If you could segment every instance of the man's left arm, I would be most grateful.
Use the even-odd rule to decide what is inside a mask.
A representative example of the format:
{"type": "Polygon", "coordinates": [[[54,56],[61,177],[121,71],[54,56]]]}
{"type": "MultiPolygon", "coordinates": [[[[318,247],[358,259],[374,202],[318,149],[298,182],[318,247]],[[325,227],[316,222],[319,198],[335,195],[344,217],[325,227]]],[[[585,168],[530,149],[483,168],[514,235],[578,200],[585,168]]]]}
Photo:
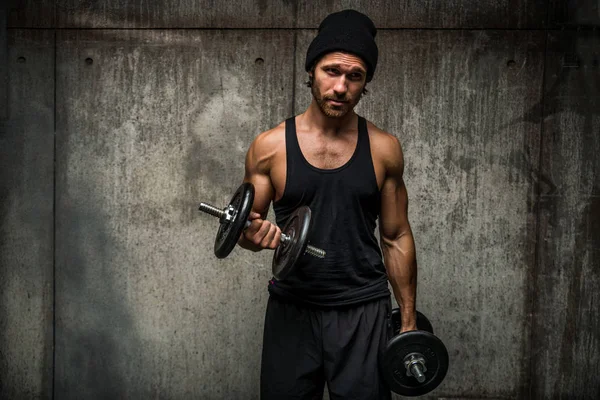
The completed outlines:
{"type": "Polygon", "coordinates": [[[403,179],[404,163],[401,145],[396,137],[390,139],[390,146],[386,148],[386,154],[385,158],[386,172],[381,191],[381,210],[379,222],[381,245],[388,277],[392,287],[395,298],[400,308],[402,319],[402,332],[417,329],[415,305],[416,299],[417,273],[416,251],[413,237],[408,218],[408,199],[407,190],[403,179]]]}

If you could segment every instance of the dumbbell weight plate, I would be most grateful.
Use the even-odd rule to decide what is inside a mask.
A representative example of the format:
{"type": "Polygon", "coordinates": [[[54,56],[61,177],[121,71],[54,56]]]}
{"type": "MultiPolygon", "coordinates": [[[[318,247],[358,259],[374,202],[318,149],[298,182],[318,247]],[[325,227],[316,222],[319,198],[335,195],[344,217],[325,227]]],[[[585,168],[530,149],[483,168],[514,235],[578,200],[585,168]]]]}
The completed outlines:
{"type": "Polygon", "coordinates": [[[392,338],[388,343],[382,359],[382,370],[385,379],[392,391],[403,396],[419,396],[434,390],[443,380],[447,372],[449,360],[447,350],[442,341],[431,333],[421,330],[402,333],[392,338]],[[420,383],[412,376],[407,376],[406,369],[404,362],[405,357],[412,353],[419,353],[424,356],[426,368],[424,382],[420,383]]]}
{"type": "Polygon", "coordinates": [[[254,197],[254,187],[251,183],[245,182],[238,188],[232,197],[229,204],[233,209],[233,218],[229,221],[222,221],[218,230],[214,246],[214,252],[217,258],[224,258],[229,255],[236,245],[238,240],[244,229],[253,205],[254,197]]]}
{"type": "MultiPolygon", "coordinates": [[[[426,331],[430,333],[433,333],[432,325],[425,315],[416,310],[417,318],[416,323],[417,329],[426,331]]],[[[399,334],[401,329],[401,314],[399,308],[394,308],[391,313],[391,319],[393,331],[394,336],[399,334]]]]}
{"type": "Polygon", "coordinates": [[[308,234],[310,230],[311,220],[311,212],[310,208],[306,206],[302,206],[295,210],[295,212],[289,217],[287,222],[281,232],[290,237],[289,242],[280,244],[276,249],[273,257],[272,268],[273,275],[277,280],[282,280],[292,272],[298,260],[305,252],[308,241],[308,234]]]}

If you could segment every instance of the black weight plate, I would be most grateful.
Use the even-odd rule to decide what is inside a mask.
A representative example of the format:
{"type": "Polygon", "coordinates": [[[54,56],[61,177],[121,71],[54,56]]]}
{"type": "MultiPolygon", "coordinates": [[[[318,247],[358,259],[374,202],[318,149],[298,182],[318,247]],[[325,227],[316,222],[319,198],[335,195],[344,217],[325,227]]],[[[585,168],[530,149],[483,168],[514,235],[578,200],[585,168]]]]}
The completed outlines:
{"type": "Polygon", "coordinates": [[[230,222],[223,221],[220,226],[215,240],[214,251],[216,257],[221,258],[227,257],[235,247],[240,236],[244,229],[253,205],[254,197],[254,187],[251,183],[245,182],[238,188],[232,197],[229,205],[233,206],[235,217],[230,222]]]}
{"type": "Polygon", "coordinates": [[[273,257],[272,268],[272,272],[274,277],[279,280],[285,279],[293,270],[298,260],[305,252],[308,241],[308,235],[311,223],[311,212],[310,208],[306,206],[301,206],[289,218],[281,232],[287,235],[292,239],[287,243],[281,243],[276,249],[273,257]]]}
{"type": "MultiPolygon", "coordinates": [[[[427,317],[423,314],[416,310],[417,316],[417,329],[426,331],[433,334],[433,329],[431,324],[427,317]]],[[[391,313],[391,317],[394,336],[399,334],[401,329],[401,314],[399,308],[394,308],[391,313]]]]}
{"type": "Polygon", "coordinates": [[[388,343],[382,359],[382,369],[385,380],[392,391],[403,396],[420,396],[433,390],[442,382],[446,375],[448,368],[449,359],[447,350],[442,341],[434,335],[426,331],[418,330],[404,333],[396,336],[388,343]],[[419,353],[424,356],[426,368],[424,383],[419,383],[415,377],[406,375],[406,368],[404,364],[404,358],[411,353],[419,353]]]}

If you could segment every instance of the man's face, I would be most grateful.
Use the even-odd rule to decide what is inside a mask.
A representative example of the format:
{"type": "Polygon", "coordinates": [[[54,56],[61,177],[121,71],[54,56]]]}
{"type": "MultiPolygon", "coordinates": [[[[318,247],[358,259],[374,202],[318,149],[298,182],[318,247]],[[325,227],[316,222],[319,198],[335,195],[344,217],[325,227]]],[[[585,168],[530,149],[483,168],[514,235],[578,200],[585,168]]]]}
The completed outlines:
{"type": "Polygon", "coordinates": [[[364,88],[366,84],[366,77],[367,67],[363,60],[357,56],[340,52],[326,54],[315,66],[311,90],[314,98],[322,112],[328,117],[339,118],[344,116],[356,106],[360,99],[364,88]]]}

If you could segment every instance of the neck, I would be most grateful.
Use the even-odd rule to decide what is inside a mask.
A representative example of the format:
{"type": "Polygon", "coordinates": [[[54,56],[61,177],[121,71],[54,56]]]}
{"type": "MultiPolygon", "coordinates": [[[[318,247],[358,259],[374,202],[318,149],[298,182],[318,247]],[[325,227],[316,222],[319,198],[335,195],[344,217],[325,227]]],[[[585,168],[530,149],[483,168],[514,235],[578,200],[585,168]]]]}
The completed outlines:
{"type": "Polygon", "coordinates": [[[320,132],[327,135],[336,135],[348,129],[351,129],[355,127],[357,122],[357,115],[354,110],[352,110],[342,117],[330,117],[324,114],[316,102],[314,98],[304,113],[300,117],[302,123],[307,130],[320,132]]]}

